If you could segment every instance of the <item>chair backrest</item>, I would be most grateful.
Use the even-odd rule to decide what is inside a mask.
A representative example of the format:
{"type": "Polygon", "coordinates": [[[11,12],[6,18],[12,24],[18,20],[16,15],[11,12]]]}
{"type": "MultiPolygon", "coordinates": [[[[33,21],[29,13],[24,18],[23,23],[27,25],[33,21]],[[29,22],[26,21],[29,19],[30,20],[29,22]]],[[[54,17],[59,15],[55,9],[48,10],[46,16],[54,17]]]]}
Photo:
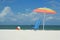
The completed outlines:
{"type": "Polygon", "coordinates": [[[40,21],[41,20],[37,20],[34,26],[34,29],[39,29],[40,21]]]}

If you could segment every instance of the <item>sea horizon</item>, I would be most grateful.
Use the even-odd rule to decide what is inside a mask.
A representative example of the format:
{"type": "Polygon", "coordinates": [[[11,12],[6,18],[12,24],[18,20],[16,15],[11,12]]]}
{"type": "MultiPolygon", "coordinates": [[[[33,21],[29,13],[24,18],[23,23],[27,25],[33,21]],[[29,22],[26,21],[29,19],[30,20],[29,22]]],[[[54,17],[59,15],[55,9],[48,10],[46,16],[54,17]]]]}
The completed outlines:
{"type": "MultiPolygon", "coordinates": [[[[34,25],[0,25],[0,29],[16,29],[17,26],[21,26],[19,27],[23,30],[30,30],[34,29],[34,27],[33,29],[34,25]]],[[[44,30],[60,30],[60,25],[45,25],[44,30]]],[[[40,25],[38,29],[36,30],[43,30],[43,25],[40,25]]]]}

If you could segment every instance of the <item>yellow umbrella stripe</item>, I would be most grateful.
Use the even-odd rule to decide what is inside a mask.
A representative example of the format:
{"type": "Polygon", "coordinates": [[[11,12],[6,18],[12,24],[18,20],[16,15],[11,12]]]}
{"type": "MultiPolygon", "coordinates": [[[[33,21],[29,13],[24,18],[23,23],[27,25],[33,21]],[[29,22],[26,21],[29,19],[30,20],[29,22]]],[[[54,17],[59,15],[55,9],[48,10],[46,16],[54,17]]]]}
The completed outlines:
{"type": "Polygon", "coordinates": [[[52,9],[46,8],[39,8],[37,9],[45,10],[54,11],[52,9]]]}

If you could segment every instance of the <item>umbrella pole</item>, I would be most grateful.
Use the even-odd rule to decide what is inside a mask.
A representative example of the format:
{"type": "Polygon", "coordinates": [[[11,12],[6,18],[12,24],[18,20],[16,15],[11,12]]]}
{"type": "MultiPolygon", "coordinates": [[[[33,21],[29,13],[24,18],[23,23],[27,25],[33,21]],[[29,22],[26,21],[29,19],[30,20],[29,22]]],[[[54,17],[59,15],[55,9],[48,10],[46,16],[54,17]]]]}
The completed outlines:
{"type": "Polygon", "coordinates": [[[43,20],[43,31],[44,29],[45,23],[45,19],[46,13],[44,13],[43,20]]]}

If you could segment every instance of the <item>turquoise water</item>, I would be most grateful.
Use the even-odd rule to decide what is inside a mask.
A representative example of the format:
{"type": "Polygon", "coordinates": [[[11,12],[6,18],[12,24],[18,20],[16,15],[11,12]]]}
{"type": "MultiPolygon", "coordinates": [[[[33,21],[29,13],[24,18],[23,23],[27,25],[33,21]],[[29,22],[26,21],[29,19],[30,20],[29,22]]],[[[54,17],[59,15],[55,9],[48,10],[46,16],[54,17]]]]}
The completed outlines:
{"type": "MultiPolygon", "coordinates": [[[[34,25],[0,25],[0,29],[16,29],[17,26],[20,26],[22,30],[29,30],[33,29],[34,25]]],[[[60,30],[60,25],[45,25],[45,30],[60,30]]],[[[42,25],[40,25],[38,30],[42,30],[43,29],[42,25]]]]}

